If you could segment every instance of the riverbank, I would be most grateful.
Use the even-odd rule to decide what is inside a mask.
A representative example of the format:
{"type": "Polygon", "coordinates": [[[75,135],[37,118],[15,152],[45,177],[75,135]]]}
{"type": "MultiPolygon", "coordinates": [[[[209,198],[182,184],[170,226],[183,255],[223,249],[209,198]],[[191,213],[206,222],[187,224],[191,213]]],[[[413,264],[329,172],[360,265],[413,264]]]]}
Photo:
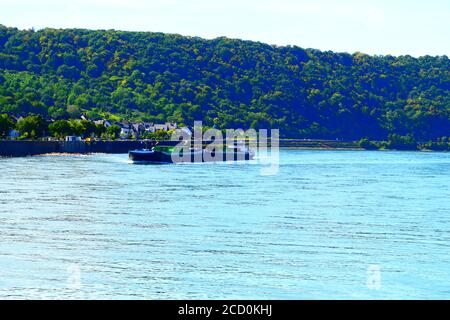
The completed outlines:
{"type": "MultiPolygon", "coordinates": [[[[38,141],[0,140],[0,157],[18,157],[38,155],[59,154],[91,154],[95,153],[116,154],[122,154],[127,153],[131,150],[153,147],[157,141],[145,141],[127,140],[105,141],[38,141]]],[[[279,148],[286,148],[310,150],[346,150],[350,151],[359,150],[399,150],[422,151],[446,151],[444,150],[435,150],[431,148],[419,148],[417,147],[408,149],[394,148],[372,148],[366,147],[359,142],[355,141],[323,140],[299,139],[280,139],[279,144],[279,148]]]]}
{"type": "MultiPolygon", "coordinates": [[[[123,140],[109,141],[93,141],[89,142],[81,141],[26,141],[4,140],[0,142],[0,156],[7,157],[18,157],[48,154],[79,154],[100,153],[113,154],[128,153],[130,149],[151,148],[156,142],[123,140]]],[[[315,149],[322,150],[361,150],[357,142],[332,141],[324,140],[311,140],[289,139],[281,139],[279,145],[283,148],[315,149]]]]}
{"type": "Polygon", "coordinates": [[[299,139],[280,139],[280,147],[285,148],[309,149],[328,150],[362,150],[358,142],[349,141],[329,140],[321,140],[299,139]]]}
{"type": "Polygon", "coordinates": [[[0,156],[7,157],[18,157],[48,154],[78,154],[101,153],[117,154],[126,153],[130,150],[143,148],[152,146],[152,144],[144,141],[93,141],[89,142],[81,141],[9,141],[0,141],[0,156]]]}

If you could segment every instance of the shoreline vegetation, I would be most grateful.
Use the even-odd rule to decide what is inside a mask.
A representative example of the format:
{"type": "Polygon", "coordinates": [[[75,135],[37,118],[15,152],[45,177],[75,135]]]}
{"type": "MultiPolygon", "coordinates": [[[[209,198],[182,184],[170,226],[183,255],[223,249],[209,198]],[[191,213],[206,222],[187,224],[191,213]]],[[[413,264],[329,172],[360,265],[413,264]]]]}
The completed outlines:
{"type": "MultiPolygon", "coordinates": [[[[85,142],[78,142],[75,150],[69,151],[61,151],[58,149],[47,151],[45,149],[34,148],[20,149],[19,151],[3,150],[0,149],[0,158],[14,158],[32,156],[55,156],[59,157],[78,156],[83,156],[95,154],[125,154],[133,148],[114,151],[114,147],[99,151],[92,151],[80,146],[81,144],[85,144],[85,142]],[[81,150],[87,150],[85,151],[79,151],[81,150]]],[[[353,146],[344,146],[324,147],[321,142],[314,145],[303,146],[302,144],[297,145],[280,146],[280,149],[323,151],[364,151],[381,152],[385,151],[396,152],[402,151],[417,152],[448,152],[448,150],[424,149],[365,149],[360,147],[356,144],[353,146]]],[[[115,141],[110,141],[111,146],[115,144],[115,141]]],[[[0,141],[0,147],[4,141],[0,141]]],[[[37,141],[30,141],[33,143],[37,141]]]]}
{"type": "MultiPolygon", "coordinates": [[[[160,33],[105,30],[63,29],[21,30],[0,25],[0,114],[28,116],[35,115],[54,120],[53,131],[79,130],[79,122],[70,120],[84,115],[88,118],[120,122],[177,123],[180,127],[192,126],[195,120],[203,120],[203,126],[222,130],[228,128],[279,129],[282,138],[358,141],[367,149],[448,149],[450,130],[450,59],[446,56],[425,56],[417,58],[409,56],[372,56],[357,52],[352,54],[301,48],[296,46],[275,46],[257,42],[220,38],[211,40],[160,33]]],[[[107,138],[116,134],[118,128],[114,127],[98,135],[107,138]]],[[[30,129],[28,139],[37,135],[30,129]]],[[[33,121],[23,122],[25,128],[33,121]]],[[[105,130],[101,127],[89,130],[105,130]]]]}
{"type": "MultiPolygon", "coordinates": [[[[90,121],[84,116],[80,119],[57,120],[45,119],[40,115],[31,115],[24,117],[11,116],[7,114],[0,114],[0,140],[13,141],[39,141],[68,142],[67,137],[74,138],[73,142],[82,142],[121,141],[148,142],[152,144],[158,141],[167,141],[175,130],[168,127],[177,128],[177,124],[160,125],[162,129],[151,132],[146,130],[142,123],[125,123],[102,120],[90,121]]],[[[367,138],[363,138],[358,141],[349,140],[303,139],[280,139],[280,147],[289,148],[311,149],[322,150],[339,149],[387,150],[430,151],[450,151],[450,138],[444,137],[433,141],[417,142],[413,137],[390,134],[387,141],[372,141],[367,138]]],[[[18,154],[28,154],[25,149],[18,154]]],[[[0,155],[9,153],[0,151],[0,155]]],[[[184,128],[190,131],[189,127],[184,128]]]]}
{"type": "Polygon", "coordinates": [[[415,141],[412,137],[406,136],[390,135],[388,141],[371,141],[366,138],[364,138],[358,141],[359,147],[365,150],[387,150],[410,151],[450,151],[450,139],[445,137],[441,138],[436,141],[419,142],[415,141]]]}
{"type": "MultiPolygon", "coordinates": [[[[159,141],[151,140],[95,140],[69,141],[55,140],[51,141],[45,140],[0,140],[0,157],[18,157],[42,155],[51,156],[87,155],[88,154],[123,154],[127,153],[131,150],[153,147],[159,141]]],[[[407,146],[409,147],[399,146],[393,147],[390,142],[373,142],[363,139],[359,142],[351,141],[316,140],[304,139],[280,139],[279,144],[280,149],[314,150],[323,151],[404,151],[431,152],[447,152],[448,150],[438,145],[420,144],[407,146]]]]}

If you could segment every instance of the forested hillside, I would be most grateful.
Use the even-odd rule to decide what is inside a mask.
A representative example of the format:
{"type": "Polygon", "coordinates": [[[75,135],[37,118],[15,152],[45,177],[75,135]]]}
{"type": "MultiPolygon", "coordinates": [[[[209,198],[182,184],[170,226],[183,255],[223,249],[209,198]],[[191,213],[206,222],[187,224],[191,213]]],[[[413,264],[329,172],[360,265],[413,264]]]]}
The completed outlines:
{"type": "Polygon", "coordinates": [[[446,57],[400,57],[324,52],[296,47],[278,47],[260,43],[222,38],[210,40],[157,33],[77,30],[21,30],[0,26],[0,112],[21,115],[32,113],[48,116],[54,119],[78,117],[83,112],[91,118],[111,117],[131,120],[170,121],[191,125],[194,120],[203,120],[207,125],[222,128],[280,128],[283,137],[304,138],[358,139],[364,137],[374,140],[384,140],[391,134],[409,136],[417,140],[433,140],[450,135],[450,60],[446,57]]]}

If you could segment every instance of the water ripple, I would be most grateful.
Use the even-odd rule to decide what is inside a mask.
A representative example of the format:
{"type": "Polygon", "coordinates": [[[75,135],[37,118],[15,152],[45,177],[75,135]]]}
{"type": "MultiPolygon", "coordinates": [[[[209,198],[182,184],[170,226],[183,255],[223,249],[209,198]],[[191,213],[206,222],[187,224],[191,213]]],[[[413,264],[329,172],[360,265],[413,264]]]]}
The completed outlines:
{"type": "Polygon", "coordinates": [[[260,176],[260,165],[236,165],[218,164],[167,166],[134,166],[127,163],[126,155],[101,155],[65,157],[54,156],[0,159],[3,173],[0,188],[0,298],[11,299],[37,298],[104,299],[335,299],[403,298],[450,299],[450,153],[297,151],[282,150],[280,172],[274,176],[260,176]],[[376,265],[381,271],[381,287],[376,291],[367,287],[368,269],[376,265]]]}

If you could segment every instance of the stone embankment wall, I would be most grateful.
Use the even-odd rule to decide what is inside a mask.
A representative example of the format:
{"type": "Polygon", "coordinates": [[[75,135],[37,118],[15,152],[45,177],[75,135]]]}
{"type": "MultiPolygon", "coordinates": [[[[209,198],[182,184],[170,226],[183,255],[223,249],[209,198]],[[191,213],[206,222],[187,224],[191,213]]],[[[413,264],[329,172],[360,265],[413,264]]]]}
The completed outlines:
{"type": "Polygon", "coordinates": [[[81,141],[77,142],[57,141],[0,141],[0,156],[9,157],[16,157],[55,153],[74,153],[78,154],[97,153],[116,153],[114,154],[126,153],[130,150],[148,147],[152,147],[148,143],[137,141],[99,141],[87,142],[81,141]]]}

